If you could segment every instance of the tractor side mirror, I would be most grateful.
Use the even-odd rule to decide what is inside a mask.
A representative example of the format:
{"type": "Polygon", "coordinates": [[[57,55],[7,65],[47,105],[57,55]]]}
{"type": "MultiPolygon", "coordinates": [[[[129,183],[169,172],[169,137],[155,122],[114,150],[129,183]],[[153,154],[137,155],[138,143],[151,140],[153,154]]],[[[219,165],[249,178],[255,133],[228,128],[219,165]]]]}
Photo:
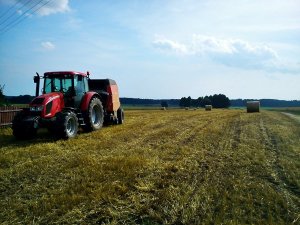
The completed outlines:
{"type": "Polygon", "coordinates": [[[40,77],[38,76],[34,76],[34,83],[39,83],[40,79],[40,77]]]}

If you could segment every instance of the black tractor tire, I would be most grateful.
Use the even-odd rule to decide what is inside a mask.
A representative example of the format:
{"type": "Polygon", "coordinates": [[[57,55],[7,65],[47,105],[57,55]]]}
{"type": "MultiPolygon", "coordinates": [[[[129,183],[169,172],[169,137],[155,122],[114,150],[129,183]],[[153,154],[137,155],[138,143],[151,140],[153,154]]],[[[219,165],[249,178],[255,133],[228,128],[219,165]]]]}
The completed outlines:
{"type": "Polygon", "coordinates": [[[120,107],[117,111],[118,124],[123,124],[124,122],[124,110],[120,107]]]}
{"type": "Polygon", "coordinates": [[[78,119],[75,113],[71,111],[65,111],[67,112],[58,113],[57,116],[56,124],[57,134],[59,138],[65,138],[63,139],[73,138],[77,135],[79,123],[78,124],[78,119]]]}
{"type": "Polygon", "coordinates": [[[92,98],[92,99],[89,104],[88,109],[85,116],[85,126],[83,127],[85,131],[92,131],[101,129],[103,125],[104,121],[104,113],[103,106],[99,98],[92,98]]]}
{"type": "Polygon", "coordinates": [[[37,130],[34,126],[24,122],[27,116],[23,111],[19,111],[15,116],[12,122],[13,135],[14,135],[16,139],[24,140],[25,139],[30,139],[35,137],[37,133],[37,130]]]}

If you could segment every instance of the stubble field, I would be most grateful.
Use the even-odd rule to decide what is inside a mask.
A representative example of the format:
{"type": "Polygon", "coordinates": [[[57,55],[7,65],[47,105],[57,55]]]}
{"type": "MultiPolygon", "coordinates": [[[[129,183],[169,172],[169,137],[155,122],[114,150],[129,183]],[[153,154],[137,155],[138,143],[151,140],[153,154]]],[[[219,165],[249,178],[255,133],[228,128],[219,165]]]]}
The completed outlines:
{"type": "Polygon", "coordinates": [[[88,133],[80,133],[74,140],[55,140],[45,131],[40,132],[36,139],[28,141],[17,141],[13,138],[11,129],[0,129],[0,223],[7,224],[156,224],[300,224],[300,123],[292,118],[279,112],[263,111],[259,113],[246,114],[244,110],[215,110],[208,112],[202,110],[131,110],[125,112],[126,120],[123,125],[105,127],[99,131],[88,133]]]}

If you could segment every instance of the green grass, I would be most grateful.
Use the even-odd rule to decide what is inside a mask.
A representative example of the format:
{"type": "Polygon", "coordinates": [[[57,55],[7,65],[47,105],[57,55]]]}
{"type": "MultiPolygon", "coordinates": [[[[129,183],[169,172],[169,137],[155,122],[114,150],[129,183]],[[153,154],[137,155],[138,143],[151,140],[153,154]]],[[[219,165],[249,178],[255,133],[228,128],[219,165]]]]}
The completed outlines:
{"type": "Polygon", "coordinates": [[[297,115],[300,115],[300,107],[285,107],[281,108],[267,108],[268,110],[273,111],[285,112],[297,115]]]}
{"type": "Polygon", "coordinates": [[[278,112],[266,111],[259,113],[245,113],[245,110],[215,110],[208,112],[201,110],[181,110],[132,110],[125,112],[126,120],[124,125],[105,127],[99,131],[88,133],[81,132],[76,138],[67,141],[54,139],[45,131],[41,131],[36,139],[28,141],[15,141],[11,129],[0,129],[0,223],[8,224],[147,224],[297,224],[300,220],[300,126],[296,121],[278,112]]]}

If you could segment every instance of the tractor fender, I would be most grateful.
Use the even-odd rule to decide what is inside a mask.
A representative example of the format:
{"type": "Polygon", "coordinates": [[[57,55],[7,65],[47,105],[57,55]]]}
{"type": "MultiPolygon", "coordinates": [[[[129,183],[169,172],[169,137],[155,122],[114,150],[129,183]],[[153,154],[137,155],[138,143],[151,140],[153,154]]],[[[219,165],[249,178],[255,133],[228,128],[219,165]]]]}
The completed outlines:
{"type": "Polygon", "coordinates": [[[85,96],[84,94],[82,101],[81,102],[80,108],[82,112],[83,110],[83,112],[88,110],[88,107],[90,102],[93,97],[97,97],[97,98],[101,99],[98,93],[96,92],[86,92],[85,96]]]}

